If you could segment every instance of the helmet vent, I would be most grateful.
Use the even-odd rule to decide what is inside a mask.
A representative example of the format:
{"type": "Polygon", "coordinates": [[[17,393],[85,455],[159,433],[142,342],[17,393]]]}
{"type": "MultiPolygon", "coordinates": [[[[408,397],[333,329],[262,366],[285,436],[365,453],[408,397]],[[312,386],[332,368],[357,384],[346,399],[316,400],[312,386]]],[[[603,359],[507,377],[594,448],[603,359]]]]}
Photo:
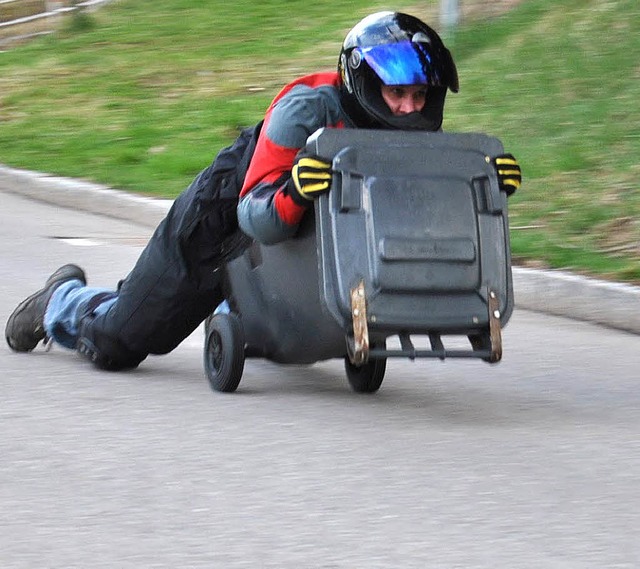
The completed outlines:
{"type": "Polygon", "coordinates": [[[412,36],[411,41],[415,43],[422,43],[431,44],[431,39],[424,33],[419,31],[412,36]]]}
{"type": "Polygon", "coordinates": [[[353,69],[357,69],[360,65],[362,60],[362,56],[359,50],[358,49],[354,49],[351,53],[349,59],[349,66],[353,69]]]}

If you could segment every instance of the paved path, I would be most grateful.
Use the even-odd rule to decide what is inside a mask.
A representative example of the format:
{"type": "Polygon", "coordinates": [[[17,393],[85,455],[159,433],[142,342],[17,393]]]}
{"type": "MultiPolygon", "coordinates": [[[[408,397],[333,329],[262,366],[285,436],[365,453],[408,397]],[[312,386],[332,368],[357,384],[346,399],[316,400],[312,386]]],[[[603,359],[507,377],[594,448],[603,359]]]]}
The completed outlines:
{"type": "MultiPolygon", "coordinates": [[[[202,333],[200,329],[169,356],[150,358],[134,373],[102,373],[64,349],[20,355],[0,346],[0,567],[6,569],[266,568],[271,569],[579,568],[637,568],[640,564],[637,530],[640,525],[640,392],[637,373],[640,336],[517,308],[504,334],[505,359],[495,367],[476,361],[391,361],[381,391],[373,397],[350,393],[339,360],[308,366],[281,366],[250,359],[236,395],[211,393],[202,371],[202,333]]],[[[0,196],[0,321],[58,265],[72,260],[87,268],[91,283],[112,286],[130,268],[152,230],[148,227],[29,200],[4,192],[0,196]]]]}

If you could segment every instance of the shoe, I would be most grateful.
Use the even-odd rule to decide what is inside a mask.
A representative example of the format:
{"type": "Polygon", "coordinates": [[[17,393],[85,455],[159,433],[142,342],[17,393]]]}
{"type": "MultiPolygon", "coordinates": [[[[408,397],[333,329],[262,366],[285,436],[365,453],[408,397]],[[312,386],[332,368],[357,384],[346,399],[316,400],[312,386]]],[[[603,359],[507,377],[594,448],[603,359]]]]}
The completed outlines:
{"type": "Polygon", "coordinates": [[[72,280],[79,280],[86,285],[86,277],[84,271],[75,264],[67,264],[56,270],[47,280],[44,287],[21,302],[8,319],[5,331],[6,340],[10,348],[17,352],[28,352],[33,350],[41,340],[45,340],[44,320],[45,310],[54,291],[63,283],[72,280]]]}

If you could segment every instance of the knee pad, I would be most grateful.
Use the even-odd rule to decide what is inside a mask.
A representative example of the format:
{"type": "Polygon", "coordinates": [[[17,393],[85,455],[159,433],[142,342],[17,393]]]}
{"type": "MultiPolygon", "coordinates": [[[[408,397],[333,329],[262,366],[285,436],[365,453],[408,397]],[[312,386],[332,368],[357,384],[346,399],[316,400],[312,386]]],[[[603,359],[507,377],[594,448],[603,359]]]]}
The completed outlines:
{"type": "Polygon", "coordinates": [[[93,318],[85,316],[80,323],[80,331],[76,347],[77,352],[91,362],[100,369],[110,371],[120,371],[136,368],[148,355],[129,350],[122,342],[103,333],[92,326],[93,318]]]}

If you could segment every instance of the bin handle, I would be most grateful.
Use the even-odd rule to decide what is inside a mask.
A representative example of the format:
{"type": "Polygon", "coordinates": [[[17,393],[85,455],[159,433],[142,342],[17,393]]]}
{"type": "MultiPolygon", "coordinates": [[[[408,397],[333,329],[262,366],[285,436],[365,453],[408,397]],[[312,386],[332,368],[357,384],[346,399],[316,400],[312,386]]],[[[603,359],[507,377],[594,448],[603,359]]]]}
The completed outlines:
{"type": "Polygon", "coordinates": [[[354,171],[356,165],[357,153],[356,149],[352,147],[346,147],[339,151],[334,158],[332,166],[335,176],[339,176],[340,182],[334,186],[340,188],[340,212],[343,213],[352,210],[357,210],[361,208],[362,182],[363,177],[354,171]]]}

